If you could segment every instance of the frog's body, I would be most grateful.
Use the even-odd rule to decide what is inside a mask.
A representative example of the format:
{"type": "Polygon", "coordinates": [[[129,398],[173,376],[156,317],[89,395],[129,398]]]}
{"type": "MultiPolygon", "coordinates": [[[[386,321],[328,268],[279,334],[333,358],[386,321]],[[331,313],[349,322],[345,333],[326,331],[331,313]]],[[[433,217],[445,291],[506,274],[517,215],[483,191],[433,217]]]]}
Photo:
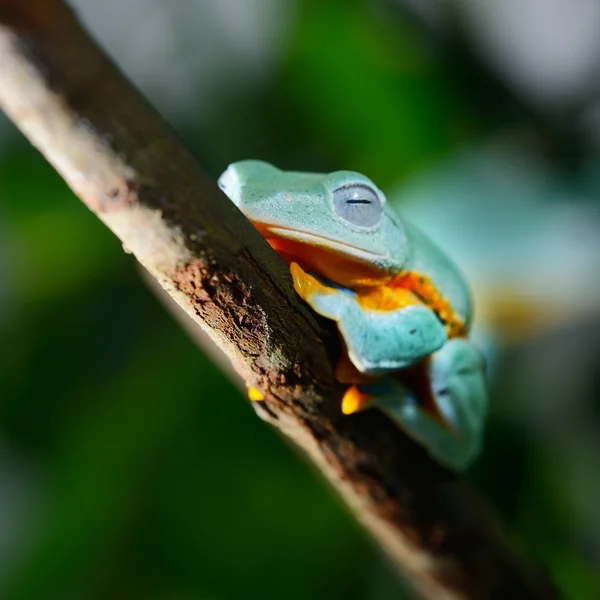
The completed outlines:
{"type": "Polygon", "coordinates": [[[465,282],[452,262],[419,230],[403,221],[385,203],[385,197],[369,179],[359,173],[340,171],[328,175],[286,172],[260,161],[241,161],[230,166],[218,181],[222,188],[290,266],[296,292],[319,314],[336,321],[347,351],[338,368],[338,380],[351,384],[343,399],[342,410],[347,414],[372,406],[382,409],[429,449],[437,460],[455,469],[465,469],[479,451],[487,403],[482,360],[476,349],[466,340],[471,318],[470,298],[465,282]]]}

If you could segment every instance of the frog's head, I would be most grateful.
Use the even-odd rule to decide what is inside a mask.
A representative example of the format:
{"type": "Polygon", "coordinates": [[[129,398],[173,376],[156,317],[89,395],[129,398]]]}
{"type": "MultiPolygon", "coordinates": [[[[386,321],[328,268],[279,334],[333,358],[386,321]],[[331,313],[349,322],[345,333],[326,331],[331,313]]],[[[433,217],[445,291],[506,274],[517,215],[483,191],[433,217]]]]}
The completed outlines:
{"type": "Polygon", "coordinates": [[[248,160],[232,163],[219,179],[219,185],[276,250],[288,263],[294,261],[342,285],[373,285],[389,279],[406,264],[408,257],[407,241],[402,227],[396,215],[386,209],[384,195],[364,174],[348,171],[339,171],[328,174],[303,173],[282,171],[263,161],[248,160]]]}

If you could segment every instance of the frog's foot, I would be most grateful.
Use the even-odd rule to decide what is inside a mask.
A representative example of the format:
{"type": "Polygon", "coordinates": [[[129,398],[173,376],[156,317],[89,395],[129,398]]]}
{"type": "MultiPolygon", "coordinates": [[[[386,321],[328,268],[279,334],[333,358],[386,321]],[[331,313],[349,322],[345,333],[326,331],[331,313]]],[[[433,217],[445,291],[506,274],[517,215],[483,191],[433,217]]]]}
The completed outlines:
{"type": "Polygon", "coordinates": [[[374,386],[362,386],[360,392],[370,398],[369,406],[378,408],[383,412],[410,437],[426,448],[429,454],[438,462],[456,471],[464,470],[470,462],[469,458],[466,454],[460,436],[436,415],[424,408],[420,400],[413,391],[392,377],[387,377],[374,386]]]}
{"type": "Polygon", "coordinates": [[[386,377],[373,384],[356,386],[356,391],[347,390],[348,406],[358,406],[357,410],[371,406],[379,408],[401,427],[406,433],[424,446],[437,461],[454,470],[459,471],[466,469],[479,453],[483,432],[487,402],[483,361],[478,351],[466,340],[456,338],[449,341],[424,364],[423,374],[428,390],[412,381],[407,386],[407,381],[391,376],[386,377]],[[435,411],[428,405],[435,402],[435,411]],[[426,391],[429,398],[422,397],[426,391]]]}

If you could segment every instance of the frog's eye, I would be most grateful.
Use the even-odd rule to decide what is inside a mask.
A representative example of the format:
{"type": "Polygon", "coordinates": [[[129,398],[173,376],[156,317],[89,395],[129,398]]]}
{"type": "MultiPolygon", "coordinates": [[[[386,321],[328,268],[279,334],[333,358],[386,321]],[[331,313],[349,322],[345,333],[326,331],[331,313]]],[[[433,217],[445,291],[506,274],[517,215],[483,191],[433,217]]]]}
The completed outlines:
{"type": "Polygon", "coordinates": [[[381,219],[383,208],[382,202],[377,192],[367,185],[361,184],[352,184],[338,188],[333,191],[333,203],[336,214],[343,219],[353,225],[361,227],[372,228],[378,225],[381,219]]]}

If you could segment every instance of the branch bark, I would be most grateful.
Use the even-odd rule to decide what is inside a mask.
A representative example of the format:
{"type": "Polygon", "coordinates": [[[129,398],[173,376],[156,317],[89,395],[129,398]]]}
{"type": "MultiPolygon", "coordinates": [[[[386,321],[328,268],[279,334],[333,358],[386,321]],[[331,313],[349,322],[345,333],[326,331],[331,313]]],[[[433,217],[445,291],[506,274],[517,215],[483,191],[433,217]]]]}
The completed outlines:
{"type": "Polygon", "coordinates": [[[507,544],[486,507],[463,480],[443,470],[376,410],[344,418],[340,412],[341,389],[334,379],[332,366],[339,346],[331,324],[320,320],[295,297],[285,265],[200,167],[170,129],[81,28],[71,10],[59,0],[0,0],[0,106],[56,169],[79,198],[118,236],[125,246],[176,301],[226,352],[247,384],[259,388],[267,399],[254,405],[259,415],[295,441],[321,470],[363,524],[424,597],[440,599],[471,598],[557,598],[557,593],[544,577],[527,566],[507,544]]]}

